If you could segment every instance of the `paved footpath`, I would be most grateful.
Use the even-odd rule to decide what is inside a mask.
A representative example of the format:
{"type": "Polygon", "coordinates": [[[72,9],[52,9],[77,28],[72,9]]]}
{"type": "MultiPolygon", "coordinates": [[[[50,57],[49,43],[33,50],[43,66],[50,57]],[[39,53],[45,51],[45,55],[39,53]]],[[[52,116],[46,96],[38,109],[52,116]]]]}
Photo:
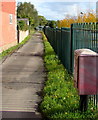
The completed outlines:
{"type": "Polygon", "coordinates": [[[29,41],[17,51],[15,52],[5,60],[2,64],[2,112],[3,110],[2,114],[3,118],[18,118],[17,120],[21,120],[19,118],[29,118],[26,120],[29,120],[31,117],[32,119],[33,120],[41,120],[42,116],[41,115],[38,111],[38,104],[41,100],[41,96],[40,96],[44,83],[46,75],[45,74],[44,70],[43,57],[42,59],[43,53],[43,44],[40,33],[35,33],[29,41]]]}

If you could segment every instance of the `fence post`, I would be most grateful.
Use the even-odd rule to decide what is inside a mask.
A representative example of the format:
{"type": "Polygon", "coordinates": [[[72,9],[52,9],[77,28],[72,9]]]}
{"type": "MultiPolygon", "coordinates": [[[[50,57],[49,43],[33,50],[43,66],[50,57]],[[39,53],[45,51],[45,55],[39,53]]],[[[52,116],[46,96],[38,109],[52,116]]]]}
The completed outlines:
{"type": "Polygon", "coordinates": [[[85,112],[87,110],[88,106],[88,95],[80,95],[80,110],[81,112],[85,112]]]}
{"type": "Polygon", "coordinates": [[[70,32],[71,36],[71,41],[70,46],[71,44],[71,51],[70,49],[71,54],[70,52],[70,59],[71,57],[70,62],[70,70],[72,74],[73,72],[73,60],[74,56],[73,45],[74,47],[73,43],[74,45],[73,38],[73,24],[71,24],[71,34],[70,32]]]}
{"type": "Polygon", "coordinates": [[[19,26],[17,24],[17,41],[18,39],[17,43],[21,42],[19,41],[20,37],[19,39],[20,34],[19,36],[20,32],[19,31],[19,26]]]}
{"type": "Polygon", "coordinates": [[[63,53],[63,46],[62,35],[62,27],[61,30],[61,60],[63,64],[63,56],[64,58],[63,53]]]}

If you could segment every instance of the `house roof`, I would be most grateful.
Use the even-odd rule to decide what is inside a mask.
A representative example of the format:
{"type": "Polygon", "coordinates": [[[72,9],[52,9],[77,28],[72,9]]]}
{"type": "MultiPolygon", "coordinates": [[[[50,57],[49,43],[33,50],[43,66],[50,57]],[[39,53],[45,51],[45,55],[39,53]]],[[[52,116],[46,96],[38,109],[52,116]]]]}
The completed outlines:
{"type": "Polygon", "coordinates": [[[25,21],[29,21],[29,19],[27,18],[17,18],[18,21],[22,21],[21,20],[25,21]]]}

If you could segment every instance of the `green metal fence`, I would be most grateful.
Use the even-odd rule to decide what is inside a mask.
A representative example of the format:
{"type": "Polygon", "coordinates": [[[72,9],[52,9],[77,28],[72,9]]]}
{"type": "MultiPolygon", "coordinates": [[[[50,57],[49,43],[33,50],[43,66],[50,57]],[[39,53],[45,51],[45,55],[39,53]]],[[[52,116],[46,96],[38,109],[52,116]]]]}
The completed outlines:
{"type": "Polygon", "coordinates": [[[61,39],[62,45],[61,43],[62,46],[61,47],[62,53],[61,56],[62,54],[61,58],[62,56],[61,60],[65,67],[70,73],[71,71],[71,34],[70,30],[72,29],[68,28],[62,28],[61,31],[61,37],[62,41],[61,39]],[[65,38],[65,36],[66,36],[66,37],[65,38]]]}
{"type": "Polygon", "coordinates": [[[73,73],[74,59],[74,50],[83,48],[87,48],[95,51],[98,52],[98,32],[97,27],[98,29],[98,23],[76,23],[71,25],[71,28],[60,28],[62,29],[54,28],[56,29],[52,28],[46,27],[44,31],[46,36],[48,39],[50,43],[54,49],[54,50],[65,67],[68,71],[69,73],[73,73]]]}
{"type": "Polygon", "coordinates": [[[97,29],[98,23],[75,23],[77,24],[72,24],[71,27],[71,33],[72,39],[71,37],[72,43],[72,70],[73,72],[74,57],[74,50],[83,48],[87,48],[92,50],[96,52],[98,52],[98,35],[97,31],[98,33],[97,29]]]}
{"type": "MultiPolygon", "coordinates": [[[[72,70],[73,72],[74,57],[74,50],[76,49],[87,48],[92,50],[98,53],[98,23],[87,23],[81,24],[83,23],[79,23],[77,24],[72,24],[71,27],[71,31],[72,35],[71,33],[72,39],[71,37],[72,43],[72,70]]],[[[93,105],[97,107],[98,109],[98,95],[91,95],[90,97],[89,95],[89,100],[93,102],[93,105]]]]}
{"type": "MultiPolygon", "coordinates": [[[[46,27],[44,30],[44,32],[49,41],[52,46],[54,50],[65,67],[68,71],[69,73],[73,73],[74,59],[74,50],[83,48],[87,48],[92,50],[98,53],[98,23],[76,23],[71,25],[71,28],[64,28],[58,29],[57,27],[57,29],[46,27]]],[[[89,96],[90,99],[89,100],[93,102],[94,105],[98,107],[98,95],[93,95],[89,96]]]]}

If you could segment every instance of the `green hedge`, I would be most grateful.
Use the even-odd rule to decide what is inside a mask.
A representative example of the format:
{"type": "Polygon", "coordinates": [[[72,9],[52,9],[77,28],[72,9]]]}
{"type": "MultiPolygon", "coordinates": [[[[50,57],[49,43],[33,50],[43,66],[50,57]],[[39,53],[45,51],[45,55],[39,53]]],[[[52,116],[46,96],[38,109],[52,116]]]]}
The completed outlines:
{"type": "Polygon", "coordinates": [[[17,22],[18,24],[19,30],[20,30],[24,31],[29,30],[29,26],[27,25],[25,21],[22,20],[17,22]]]}

